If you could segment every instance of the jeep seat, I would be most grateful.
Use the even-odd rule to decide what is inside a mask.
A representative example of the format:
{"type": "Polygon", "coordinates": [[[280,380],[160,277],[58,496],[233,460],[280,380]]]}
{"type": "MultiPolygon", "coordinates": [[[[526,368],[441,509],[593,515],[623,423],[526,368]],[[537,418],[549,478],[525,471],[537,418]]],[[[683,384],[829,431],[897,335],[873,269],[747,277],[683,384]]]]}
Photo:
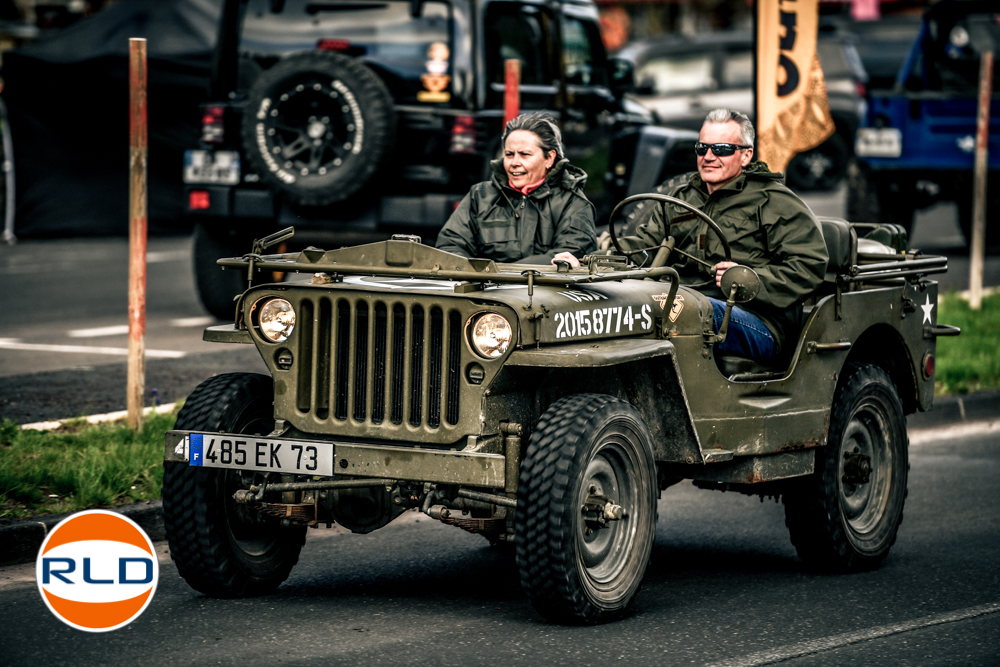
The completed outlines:
{"type": "Polygon", "coordinates": [[[818,221],[820,222],[829,257],[827,272],[828,279],[850,266],[853,262],[853,256],[857,241],[857,234],[845,219],[832,217],[819,217],[818,221]]]}
{"type": "MultiPolygon", "coordinates": [[[[854,263],[856,256],[857,234],[849,223],[842,218],[828,217],[818,217],[820,222],[829,257],[825,282],[835,283],[837,274],[845,270],[854,263]]],[[[716,363],[723,375],[729,378],[742,374],[772,373],[782,370],[787,364],[787,354],[783,354],[781,359],[773,364],[764,364],[755,360],[731,355],[716,355],[716,363]]]]}

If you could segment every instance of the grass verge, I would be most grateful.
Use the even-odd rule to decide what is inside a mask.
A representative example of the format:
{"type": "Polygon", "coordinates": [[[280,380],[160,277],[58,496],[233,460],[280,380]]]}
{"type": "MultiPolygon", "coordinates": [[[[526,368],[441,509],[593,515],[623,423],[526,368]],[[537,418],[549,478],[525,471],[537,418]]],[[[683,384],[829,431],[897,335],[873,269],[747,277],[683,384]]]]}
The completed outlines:
{"type": "Polygon", "coordinates": [[[134,433],[122,422],[92,425],[81,420],[69,422],[56,431],[21,430],[19,426],[7,420],[0,424],[0,523],[46,514],[56,514],[100,507],[111,507],[160,497],[163,471],[164,432],[173,427],[176,413],[147,416],[140,432],[134,433]]]}
{"type": "Polygon", "coordinates": [[[978,311],[973,311],[966,300],[953,292],[939,298],[936,322],[960,327],[962,331],[958,337],[941,337],[937,338],[936,379],[936,395],[961,394],[1000,388],[1000,292],[996,292],[982,299],[982,308],[978,311]]]}

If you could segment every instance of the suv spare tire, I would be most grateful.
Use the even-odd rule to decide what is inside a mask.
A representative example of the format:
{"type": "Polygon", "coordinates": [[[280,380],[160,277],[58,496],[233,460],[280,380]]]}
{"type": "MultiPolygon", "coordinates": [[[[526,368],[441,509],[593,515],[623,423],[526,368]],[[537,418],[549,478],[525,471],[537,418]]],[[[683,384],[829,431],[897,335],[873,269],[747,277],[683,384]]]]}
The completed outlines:
{"type": "Polygon", "coordinates": [[[342,54],[319,52],[305,52],[289,56],[261,74],[249,91],[242,129],[246,155],[251,167],[263,180],[283,193],[291,203],[307,206],[323,206],[345,200],[365,185],[373,176],[391,149],[396,126],[391,95],[379,77],[361,62],[342,54]]]}

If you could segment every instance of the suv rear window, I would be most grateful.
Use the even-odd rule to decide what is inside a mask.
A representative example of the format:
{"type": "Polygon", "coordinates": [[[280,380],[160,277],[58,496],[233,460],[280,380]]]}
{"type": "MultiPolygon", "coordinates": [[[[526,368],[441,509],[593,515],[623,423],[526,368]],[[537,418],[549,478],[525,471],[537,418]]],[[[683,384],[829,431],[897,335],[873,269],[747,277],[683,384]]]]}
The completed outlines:
{"type": "Polygon", "coordinates": [[[417,82],[426,71],[431,44],[444,43],[451,51],[452,39],[452,21],[450,4],[434,0],[427,0],[420,4],[420,16],[412,16],[413,3],[409,0],[314,2],[303,0],[287,0],[279,12],[271,12],[272,0],[251,0],[245,13],[240,46],[241,52],[249,56],[271,56],[315,49],[323,39],[328,48],[354,55],[393,76],[417,82]]]}

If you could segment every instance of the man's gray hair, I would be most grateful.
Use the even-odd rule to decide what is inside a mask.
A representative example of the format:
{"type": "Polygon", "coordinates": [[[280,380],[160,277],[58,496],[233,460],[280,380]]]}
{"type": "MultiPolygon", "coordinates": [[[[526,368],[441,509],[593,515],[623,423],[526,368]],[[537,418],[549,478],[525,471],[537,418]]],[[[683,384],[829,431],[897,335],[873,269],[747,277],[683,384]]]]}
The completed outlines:
{"type": "Polygon", "coordinates": [[[502,146],[506,145],[507,138],[513,131],[522,130],[532,132],[538,137],[540,146],[547,156],[551,151],[556,151],[556,161],[563,159],[565,154],[560,130],[552,115],[542,112],[534,112],[516,116],[508,122],[502,137],[502,146]]]}
{"type": "Polygon", "coordinates": [[[724,123],[732,121],[739,125],[741,144],[747,146],[753,146],[755,138],[755,130],[748,116],[740,112],[724,108],[718,108],[709,112],[705,118],[704,123],[724,123]]]}

